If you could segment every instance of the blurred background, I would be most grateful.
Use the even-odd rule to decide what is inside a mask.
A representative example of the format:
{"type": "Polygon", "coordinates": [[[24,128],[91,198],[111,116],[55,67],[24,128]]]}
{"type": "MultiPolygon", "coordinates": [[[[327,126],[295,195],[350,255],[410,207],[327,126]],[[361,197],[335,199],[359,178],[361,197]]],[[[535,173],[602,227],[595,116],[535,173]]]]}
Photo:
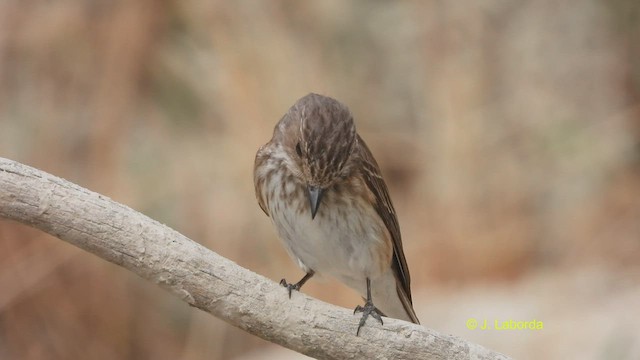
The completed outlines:
{"type": "MultiPolygon", "coordinates": [[[[515,357],[525,359],[640,359],[640,98],[640,4],[636,0],[538,1],[297,1],[123,0],[4,1],[0,1],[0,156],[28,164],[108,196],[170,226],[237,263],[276,281],[301,277],[254,198],[252,171],[255,150],[270,139],[273,126],[295,101],[311,91],[334,97],[351,107],[358,128],[379,161],[399,215],[417,314],[425,326],[463,337],[515,357]],[[482,321],[543,321],[543,330],[468,330],[465,324],[470,317],[482,321]]],[[[191,307],[135,275],[49,236],[16,223],[0,220],[0,359],[295,359],[303,357],[247,334],[191,307]]],[[[362,302],[356,294],[330,278],[307,283],[303,292],[349,309],[362,302]]]]}

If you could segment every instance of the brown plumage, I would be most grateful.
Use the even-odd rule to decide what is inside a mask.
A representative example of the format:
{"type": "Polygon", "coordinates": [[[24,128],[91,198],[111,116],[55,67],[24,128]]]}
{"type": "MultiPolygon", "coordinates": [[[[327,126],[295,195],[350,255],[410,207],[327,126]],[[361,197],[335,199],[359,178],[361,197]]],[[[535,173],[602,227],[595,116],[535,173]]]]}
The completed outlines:
{"type": "Polygon", "coordinates": [[[259,205],[271,219],[288,252],[307,274],[299,283],[289,284],[283,279],[281,283],[290,290],[298,290],[314,273],[326,273],[334,276],[363,295],[366,305],[355,309],[363,312],[358,332],[370,314],[381,321],[380,314],[418,323],[412,304],[409,272],[403,251],[399,226],[393,206],[379,168],[371,152],[356,131],[352,116],[347,107],[332,98],[310,93],[296,102],[276,125],[271,141],[258,150],[254,170],[254,181],[259,205]]]}

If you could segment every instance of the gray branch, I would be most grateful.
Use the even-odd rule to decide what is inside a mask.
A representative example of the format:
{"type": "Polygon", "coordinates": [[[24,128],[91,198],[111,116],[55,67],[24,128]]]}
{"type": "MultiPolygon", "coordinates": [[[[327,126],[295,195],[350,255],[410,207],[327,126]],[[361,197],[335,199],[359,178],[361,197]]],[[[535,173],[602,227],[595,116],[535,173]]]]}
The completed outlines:
{"type": "Polygon", "coordinates": [[[354,336],[360,316],[354,316],[350,310],[328,304],[297,292],[289,300],[286,290],[277,283],[243,268],[175,231],[124,205],[55,176],[7,159],[0,158],[0,217],[18,221],[46,232],[108,261],[123,267],[161,286],[188,303],[254,335],[304,354],[322,359],[508,359],[505,356],[454,336],[441,334],[428,328],[398,320],[385,318],[384,326],[370,320],[358,336],[354,336]]]}

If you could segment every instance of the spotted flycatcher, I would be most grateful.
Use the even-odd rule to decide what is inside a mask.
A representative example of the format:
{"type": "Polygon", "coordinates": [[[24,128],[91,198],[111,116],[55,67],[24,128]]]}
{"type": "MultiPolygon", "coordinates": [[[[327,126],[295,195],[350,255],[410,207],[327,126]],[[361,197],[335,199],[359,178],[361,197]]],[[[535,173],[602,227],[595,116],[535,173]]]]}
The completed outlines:
{"type": "Polygon", "coordinates": [[[352,115],[347,107],[334,99],[316,94],[309,94],[296,102],[276,125],[272,139],[257,151],[254,169],[254,183],[258,202],[263,211],[269,216],[288,252],[306,274],[298,283],[291,284],[282,279],[281,284],[290,291],[297,290],[316,273],[332,275],[361,294],[366,300],[364,306],[358,305],[355,310],[363,313],[359,323],[357,335],[369,315],[382,322],[381,315],[419,323],[412,306],[409,272],[403,251],[399,226],[387,188],[375,159],[365,143],[356,131],[352,115]]]}

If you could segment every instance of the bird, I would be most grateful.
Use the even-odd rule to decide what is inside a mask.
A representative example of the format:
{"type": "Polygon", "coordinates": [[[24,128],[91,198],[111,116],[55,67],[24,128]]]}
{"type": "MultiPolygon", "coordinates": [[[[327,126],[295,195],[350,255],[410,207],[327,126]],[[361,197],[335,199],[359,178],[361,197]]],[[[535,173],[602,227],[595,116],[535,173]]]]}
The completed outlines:
{"type": "Polygon", "coordinates": [[[369,315],[383,324],[382,315],[419,324],[412,302],[409,270],[403,249],[399,224],[388,190],[378,165],[367,145],[357,132],[352,114],[347,106],[330,97],[311,93],[296,101],[275,126],[271,140],[257,150],[254,166],[254,186],[259,206],[269,218],[289,255],[305,273],[300,281],[290,284],[283,278],[280,284],[288,289],[290,299],[293,290],[297,291],[316,274],[331,275],[363,296],[365,303],[356,307],[354,311],[362,313],[356,332],[358,336],[369,315]]]}

